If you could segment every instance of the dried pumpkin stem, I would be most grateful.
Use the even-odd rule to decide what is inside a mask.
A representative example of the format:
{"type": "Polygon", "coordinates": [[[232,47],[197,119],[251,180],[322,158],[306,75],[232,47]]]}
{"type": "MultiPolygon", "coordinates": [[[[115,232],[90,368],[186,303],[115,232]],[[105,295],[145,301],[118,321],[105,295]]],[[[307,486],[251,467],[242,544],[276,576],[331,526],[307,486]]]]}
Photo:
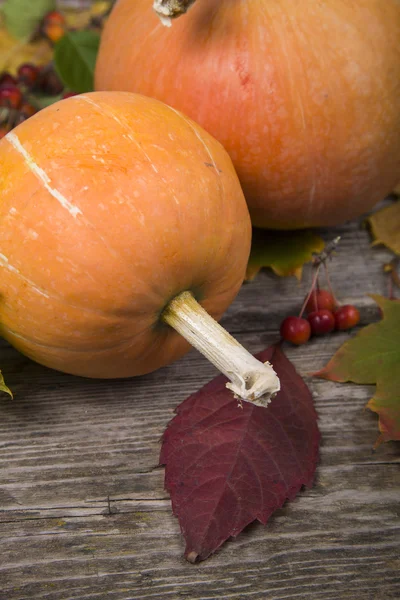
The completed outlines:
{"type": "Polygon", "coordinates": [[[171,26],[171,20],[178,17],[186,12],[195,1],[196,0],[154,0],[153,8],[163,24],[168,27],[171,26]]]}
{"type": "Polygon", "coordinates": [[[231,381],[226,385],[238,399],[247,401],[265,407],[280,388],[280,382],[270,363],[262,363],[253,356],[203,309],[190,292],[183,292],[173,299],[167,306],[162,315],[162,320],[172,327],[209,360],[231,381]]]}

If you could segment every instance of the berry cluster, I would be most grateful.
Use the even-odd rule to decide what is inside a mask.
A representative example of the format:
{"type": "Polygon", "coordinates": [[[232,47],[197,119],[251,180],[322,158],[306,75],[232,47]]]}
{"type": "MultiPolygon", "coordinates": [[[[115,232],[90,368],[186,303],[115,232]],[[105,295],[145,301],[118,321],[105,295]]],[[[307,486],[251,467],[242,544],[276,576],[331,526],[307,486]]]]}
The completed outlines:
{"type": "Polygon", "coordinates": [[[358,309],[354,306],[349,304],[340,306],[336,305],[333,295],[327,290],[320,289],[309,300],[306,305],[307,318],[302,317],[302,313],[298,316],[290,316],[284,319],[280,328],[280,333],[283,339],[296,345],[300,345],[306,343],[312,335],[324,335],[330,333],[334,330],[347,330],[359,324],[360,316],[358,309]]]}
{"type": "Polygon", "coordinates": [[[27,90],[32,88],[36,84],[39,75],[39,71],[37,67],[29,63],[24,63],[19,68],[16,77],[7,72],[0,73],[0,139],[6,135],[11,129],[37,112],[37,108],[27,99],[27,90]]]}
{"type": "MultiPolygon", "coordinates": [[[[39,111],[40,102],[36,100],[42,96],[58,96],[64,92],[61,98],[66,98],[76,93],[65,91],[64,87],[51,64],[39,67],[31,63],[25,63],[20,65],[15,76],[4,70],[0,75],[0,140],[16,126],[39,111]]],[[[40,31],[39,35],[44,36],[53,44],[64,35],[66,28],[65,17],[57,11],[52,11],[45,16],[40,26],[40,31]]]]}
{"type": "Polygon", "coordinates": [[[301,345],[307,342],[312,335],[324,335],[330,333],[336,329],[341,331],[351,329],[359,323],[360,319],[360,315],[358,309],[354,306],[349,304],[345,305],[340,305],[336,299],[331,287],[327,269],[325,262],[330,254],[325,252],[316,262],[314,266],[315,270],[311,288],[305,299],[301,310],[299,316],[290,316],[284,319],[281,325],[280,330],[281,337],[286,341],[296,345],[301,345]],[[330,290],[320,289],[318,282],[319,269],[322,264],[324,265],[330,290]],[[302,317],[304,313],[308,314],[306,318],[302,317]]]}
{"type": "Polygon", "coordinates": [[[0,138],[4,137],[11,129],[38,112],[38,108],[35,104],[35,95],[43,95],[58,96],[63,90],[63,86],[51,65],[40,68],[32,63],[25,63],[19,66],[16,77],[5,71],[0,74],[0,138]]]}
{"type": "Polygon", "coordinates": [[[50,42],[55,43],[64,36],[67,28],[66,20],[64,16],[60,12],[56,11],[51,11],[44,17],[39,30],[39,34],[47,38],[50,42]]]}
{"type": "MultiPolygon", "coordinates": [[[[65,17],[61,12],[55,10],[46,14],[41,23],[35,35],[36,38],[46,38],[51,44],[55,44],[57,42],[71,29],[68,25],[67,19],[65,17]]],[[[107,18],[111,12],[113,3],[111,3],[109,7],[102,13],[98,13],[91,17],[85,28],[97,31],[101,31],[107,18]]]]}

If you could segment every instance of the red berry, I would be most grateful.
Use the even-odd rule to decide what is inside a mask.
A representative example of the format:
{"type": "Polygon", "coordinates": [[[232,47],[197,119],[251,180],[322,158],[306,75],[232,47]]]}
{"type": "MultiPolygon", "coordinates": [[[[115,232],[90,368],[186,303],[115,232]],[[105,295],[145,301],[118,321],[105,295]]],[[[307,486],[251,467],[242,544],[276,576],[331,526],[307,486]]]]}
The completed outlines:
{"type": "Polygon", "coordinates": [[[350,329],[358,324],[360,320],[360,315],[358,310],[355,306],[351,305],[343,305],[334,313],[335,323],[335,328],[338,330],[346,330],[350,329]]]}
{"type": "Polygon", "coordinates": [[[32,116],[38,112],[37,108],[31,104],[30,104],[26,102],[24,103],[23,103],[20,109],[20,112],[24,114],[26,117],[27,118],[31,116],[32,116]]]}
{"type": "Polygon", "coordinates": [[[62,97],[62,99],[65,99],[79,95],[75,92],[70,91],[65,93],[64,93],[62,97]]]}
{"type": "Polygon", "coordinates": [[[330,310],[326,309],[322,309],[317,311],[311,312],[308,316],[308,320],[310,324],[312,333],[315,335],[323,335],[329,333],[334,330],[335,324],[335,319],[333,314],[330,310]]]}
{"type": "Polygon", "coordinates": [[[54,43],[55,43],[61,39],[65,34],[65,28],[61,25],[50,23],[44,25],[44,32],[48,39],[54,43]]]}
{"type": "Polygon", "coordinates": [[[1,139],[7,135],[9,133],[10,129],[8,127],[4,126],[0,126],[0,139],[1,139]]]}
{"type": "Polygon", "coordinates": [[[322,309],[326,309],[332,311],[335,309],[335,301],[333,296],[328,290],[321,289],[313,291],[306,305],[305,309],[307,313],[315,312],[322,309]]]}
{"type": "Polygon", "coordinates": [[[34,106],[26,102],[21,105],[21,106],[19,110],[18,121],[16,122],[20,123],[26,120],[30,117],[37,113],[39,111],[34,106]]]}
{"type": "Polygon", "coordinates": [[[38,67],[33,64],[29,63],[23,63],[18,69],[18,81],[23,84],[30,87],[34,85],[39,75],[39,71],[38,67]]]}
{"type": "Polygon", "coordinates": [[[38,85],[43,92],[48,95],[53,96],[60,94],[63,90],[63,85],[59,79],[57,75],[54,70],[49,70],[46,68],[41,72],[39,76],[38,85]]]}
{"type": "Polygon", "coordinates": [[[64,25],[66,21],[64,15],[57,11],[49,11],[45,16],[43,20],[46,24],[55,24],[64,25]]]}
{"type": "Polygon", "coordinates": [[[65,35],[66,29],[66,21],[64,16],[60,12],[56,11],[51,11],[44,17],[42,25],[42,31],[47,38],[54,43],[55,43],[65,35]]]}
{"type": "Polygon", "coordinates": [[[14,85],[8,84],[0,87],[0,106],[17,109],[20,105],[22,100],[22,93],[19,88],[14,85]]]}
{"type": "Polygon", "coordinates": [[[309,340],[311,334],[311,330],[309,322],[305,319],[295,316],[290,316],[285,318],[281,325],[280,329],[280,333],[283,339],[292,343],[296,345],[301,345],[305,343],[309,340]]]}
{"type": "Polygon", "coordinates": [[[16,85],[17,83],[16,79],[9,73],[5,71],[0,76],[0,87],[2,87],[4,85],[16,85]]]}

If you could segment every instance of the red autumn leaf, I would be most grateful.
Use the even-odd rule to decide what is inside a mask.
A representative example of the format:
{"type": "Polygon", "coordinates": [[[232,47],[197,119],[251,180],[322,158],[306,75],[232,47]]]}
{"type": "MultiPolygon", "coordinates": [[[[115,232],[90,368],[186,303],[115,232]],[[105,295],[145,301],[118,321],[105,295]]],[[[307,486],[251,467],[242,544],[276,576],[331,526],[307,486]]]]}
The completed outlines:
{"type": "Polygon", "coordinates": [[[270,361],[281,380],[281,390],[266,409],[244,401],[242,410],[225,385],[226,377],[219,376],[183,402],[177,409],[177,415],[170,423],[164,435],[160,462],[166,465],[165,486],[171,495],[173,512],[178,518],[186,543],[185,557],[191,562],[205,559],[224,543],[231,536],[235,537],[250,523],[256,519],[265,524],[272,513],[283,505],[287,499],[293,499],[303,485],[311,486],[318,456],[319,431],[311,394],[307,386],[278,346],[273,346],[256,356],[261,362],[270,361]]]}

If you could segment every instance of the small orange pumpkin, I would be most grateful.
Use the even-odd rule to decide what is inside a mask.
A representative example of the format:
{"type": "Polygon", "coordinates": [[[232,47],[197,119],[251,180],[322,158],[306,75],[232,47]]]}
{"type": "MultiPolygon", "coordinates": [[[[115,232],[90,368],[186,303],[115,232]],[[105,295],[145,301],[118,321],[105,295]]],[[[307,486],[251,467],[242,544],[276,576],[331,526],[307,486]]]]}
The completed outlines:
{"type": "MultiPolygon", "coordinates": [[[[160,99],[191,117],[220,141],[230,154],[242,185],[255,226],[285,229],[336,224],[358,216],[384,197],[399,180],[400,167],[400,0],[199,0],[169,28],[162,25],[152,9],[152,0],[118,0],[105,27],[96,68],[96,90],[121,89],[145,94],[160,99]]],[[[191,2],[175,0],[157,5],[186,6],[191,2]]]]}
{"type": "Polygon", "coordinates": [[[20,125],[0,141],[0,334],[19,350],[41,364],[73,374],[104,378],[133,376],[152,371],[180,357],[190,347],[183,338],[159,319],[170,300],[185,290],[191,291],[211,315],[218,319],[236,295],[243,280],[250,248],[251,228],[247,206],[230,158],[219,142],[186,117],[156,100],[124,92],[106,92],[76,96],[52,105],[20,125]]]}

